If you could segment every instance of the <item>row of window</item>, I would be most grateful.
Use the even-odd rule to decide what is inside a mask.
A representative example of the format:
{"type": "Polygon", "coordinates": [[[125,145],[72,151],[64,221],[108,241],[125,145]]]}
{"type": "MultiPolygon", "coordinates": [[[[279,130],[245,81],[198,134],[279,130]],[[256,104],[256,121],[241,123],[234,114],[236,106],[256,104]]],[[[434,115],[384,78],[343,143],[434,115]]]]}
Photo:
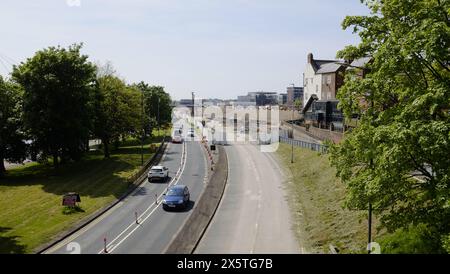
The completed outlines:
{"type": "MultiPolygon", "coordinates": [[[[331,84],[332,80],[332,76],[330,75],[323,75],[322,80],[322,84],[331,84]]],[[[305,86],[308,85],[308,79],[309,79],[311,84],[315,83],[313,82],[314,78],[305,78],[305,86]]]]}

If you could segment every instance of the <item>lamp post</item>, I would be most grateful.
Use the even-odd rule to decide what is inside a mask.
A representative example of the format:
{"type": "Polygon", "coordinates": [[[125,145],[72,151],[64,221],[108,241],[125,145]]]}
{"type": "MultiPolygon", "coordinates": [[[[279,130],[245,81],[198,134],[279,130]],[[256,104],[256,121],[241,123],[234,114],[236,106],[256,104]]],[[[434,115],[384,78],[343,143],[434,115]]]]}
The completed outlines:
{"type": "MultiPolygon", "coordinates": [[[[368,245],[369,247],[372,241],[372,213],[373,209],[372,204],[370,197],[369,196],[368,203],[368,245]]],[[[368,69],[364,67],[352,65],[346,62],[335,62],[336,64],[344,66],[350,68],[355,68],[363,70],[363,75],[365,75],[365,73],[368,69]]],[[[373,112],[374,109],[374,94],[373,89],[370,93],[370,105],[373,112]]],[[[373,158],[371,158],[370,161],[370,166],[372,170],[373,168],[373,158]]],[[[372,123],[374,122],[373,113],[372,114],[372,123]]],[[[368,254],[370,254],[372,250],[368,249],[368,254]]]]}
{"type": "Polygon", "coordinates": [[[192,94],[192,104],[191,115],[192,121],[194,124],[195,127],[194,115],[195,116],[194,112],[195,104],[195,92],[190,93],[192,94]]]}
{"type": "Polygon", "coordinates": [[[295,85],[296,84],[292,83],[292,99],[291,106],[292,110],[291,115],[291,126],[292,132],[291,149],[291,164],[294,163],[294,97],[295,85]]]}
{"type": "Polygon", "coordinates": [[[143,167],[144,163],[144,154],[143,156],[144,148],[143,150],[144,144],[145,127],[144,122],[144,91],[142,91],[141,94],[141,122],[142,128],[141,145],[141,164],[143,167]]]}
{"type": "Polygon", "coordinates": [[[157,113],[157,119],[158,121],[157,120],[158,126],[158,136],[160,133],[160,97],[158,97],[157,113]]]}

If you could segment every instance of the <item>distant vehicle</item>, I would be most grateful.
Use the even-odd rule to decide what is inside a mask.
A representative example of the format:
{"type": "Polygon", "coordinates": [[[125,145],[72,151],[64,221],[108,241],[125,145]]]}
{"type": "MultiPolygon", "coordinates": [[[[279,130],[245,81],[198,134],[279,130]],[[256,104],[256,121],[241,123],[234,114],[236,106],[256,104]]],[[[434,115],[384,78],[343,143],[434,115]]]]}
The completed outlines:
{"type": "Polygon", "coordinates": [[[190,129],[188,132],[188,136],[191,137],[195,137],[194,129],[190,129]]]}
{"type": "Polygon", "coordinates": [[[167,180],[168,176],[169,170],[167,167],[161,166],[155,166],[151,168],[148,174],[148,180],[151,181],[155,179],[163,180],[167,180]]]}
{"type": "Polygon", "coordinates": [[[179,130],[175,130],[172,135],[172,142],[175,143],[181,143],[183,142],[183,138],[180,131],[179,130]]]}
{"type": "Polygon", "coordinates": [[[162,201],[162,205],[164,210],[179,208],[185,209],[188,205],[190,201],[190,195],[188,187],[184,185],[177,185],[169,187],[169,188],[162,201]]]}

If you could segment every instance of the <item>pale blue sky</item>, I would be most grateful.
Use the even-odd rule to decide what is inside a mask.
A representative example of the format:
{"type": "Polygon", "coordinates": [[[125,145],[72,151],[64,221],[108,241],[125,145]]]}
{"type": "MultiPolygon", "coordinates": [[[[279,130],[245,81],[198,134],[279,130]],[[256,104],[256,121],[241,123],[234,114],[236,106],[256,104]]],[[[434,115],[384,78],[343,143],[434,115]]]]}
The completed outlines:
{"type": "Polygon", "coordinates": [[[284,92],[290,83],[302,84],[302,74],[305,66],[307,52],[313,52],[316,58],[327,59],[334,58],[337,50],[358,42],[357,36],[341,29],[341,23],[346,15],[362,15],[368,13],[368,9],[357,0],[67,0],[2,0],[0,4],[0,61],[0,73],[5,75],[8,62],[20,62],[33,55],[36,50],[53,45],[67,46],[76,42],[84,42],[85,46],[83,52],[89,55],[92,61],[111,61],[120,75],[130,83],[143,80],[151,84],[162,85],[175,99],[188,98],[193,90],[200,97],[232,98],[250,91],[265,91],[284,92]],[[80,6],[68,5],[80,1],[80,6]]]}

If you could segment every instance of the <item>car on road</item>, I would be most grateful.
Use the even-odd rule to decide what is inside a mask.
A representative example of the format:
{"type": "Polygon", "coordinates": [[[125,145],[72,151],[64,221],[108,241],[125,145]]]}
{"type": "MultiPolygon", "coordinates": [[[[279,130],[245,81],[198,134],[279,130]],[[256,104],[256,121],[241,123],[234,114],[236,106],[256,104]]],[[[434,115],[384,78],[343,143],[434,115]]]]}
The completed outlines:
{"type": "Polygon", "coordinates": [[[170,170],[166,167],[162,166],[153,166],[148,173],[148,180],[151,181],[156,179],[161,180],[167,180],[169,171],[170,170]]]}
{"type": "Polygon", "coordinates": [[[181,130],[175,130],[172,135],[172,142],[175,143],[181,143],[183,142],[183,138],[181,132],[181,130]]]}
{"type": "Polygon", "coordinates": [[[190,129],[188,132],[188,136],[191,137],[195,137],[195,134],[194,129],[190,129]]]}
{"type": "Polygon", "coordinates": [[[188,205],[190,201],[190,193],[188,187],[184,185],[176,185],[168,188],[167,192],[164,195],[164,197],[162,201],[162,205],[164,210],[180,208],[185,209],[188,205]]]}

